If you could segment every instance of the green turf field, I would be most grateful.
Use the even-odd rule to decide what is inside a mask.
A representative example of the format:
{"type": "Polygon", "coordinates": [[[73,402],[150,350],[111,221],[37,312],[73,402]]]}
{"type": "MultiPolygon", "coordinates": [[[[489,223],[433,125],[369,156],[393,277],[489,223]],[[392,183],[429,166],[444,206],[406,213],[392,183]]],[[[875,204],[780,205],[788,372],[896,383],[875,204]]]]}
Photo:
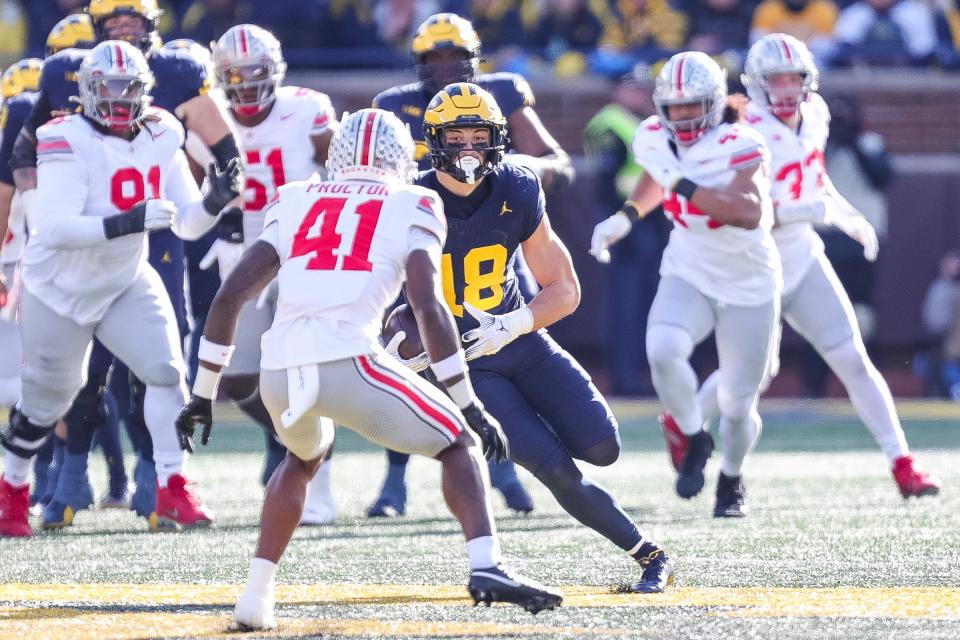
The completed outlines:
{"type": "MultiPolygon", "coordinates": [[[[618,550],[562,513],[550,495],[523,473],[538,504],[532,517],[514,517],[496,503],[505,554],[530,576],[562,587],[567,597],[563,609],[532,616],[515,607],[471,608],[466,592],[467,564],[461,537],[439,494],[437,464],[420,458],[411,464],[408,517],[392,521],[366,521],[360,514],[376,493],[385,464],[382,454],[346,430],[339,431],[333,482],[341,517],[334,527],[300,529],[278,571],[278,632],[257,637],[315,637],[722,638],[877,638],[960,639],[960,410],[946,404],[903,404],[905,429],[921,464],[945,481],[942,497],[907,501],[900,499],[881,453],[845,403],[791,404],[763,404],[764,435],[745,472],[752,516],[744,521],[717,521],[710,517],[718,454],[711,460],[707,494],[686,503],[673,496],[671,473],[656,424],[653,404],[616,404],[624,441],[624,456],[611,468],[589,468],[590,475],[610,487],[643,529],[665,545],[677,562],[677,584],[668,594],[641,596],[615,593],[617,585],[637,579],[639,569],[618,550]]],[[[151,534],[132,513],[80,512],[72,529],[24,540],[0,540],[0,639],[75,638],[239,637],[230,615],[257,537],[262,435],[230,409],[220,406],[213,442],[190,462],[189,471],[220,520],[214,529],[178,534],[151,534]]],[[[94,465],[94,485],[105,487],[103,466],[98,457],[94,465]]]]}

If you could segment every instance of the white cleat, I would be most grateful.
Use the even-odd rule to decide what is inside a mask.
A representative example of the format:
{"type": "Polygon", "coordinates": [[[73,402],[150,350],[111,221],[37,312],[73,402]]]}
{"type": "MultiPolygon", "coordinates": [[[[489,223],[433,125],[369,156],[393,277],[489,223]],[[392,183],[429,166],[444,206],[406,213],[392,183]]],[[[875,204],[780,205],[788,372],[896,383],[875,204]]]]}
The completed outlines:
{"type": "Polygon", "coordinates": [[[234,614],[235,620],[242,630],[259,630],[274,629],[277,625],[274,610],[274,596],[272,590],[269,594],[259,595],[245,591],[235,605],[234,614]]]}
{"type": "Polygon", "coordinates": [[[318,526],[334,524],[336,517],[336,506],[331,489],[330,476],[332,461],[326,461],[319,468],[314,478],[308,487],[305,509],[300,521],[300,526],[318,526]]]}

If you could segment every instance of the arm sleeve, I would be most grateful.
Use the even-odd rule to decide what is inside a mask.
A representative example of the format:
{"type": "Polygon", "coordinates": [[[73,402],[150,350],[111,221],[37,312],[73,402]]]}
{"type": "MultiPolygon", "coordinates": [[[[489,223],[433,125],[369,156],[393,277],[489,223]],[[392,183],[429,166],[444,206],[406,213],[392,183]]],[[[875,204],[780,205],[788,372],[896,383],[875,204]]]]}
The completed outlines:
{"type": "Polygon", "coordinates": [[[182,150],[178,150],[171,164],[166,183],[166,193],[169,199],[176,205],[178,212],[173,228],[174,232],[180,237],[187,240],[196,240],[212,228],[219,217],[210,215],[203,206],[202,197],[194,179],[190,171],[188,163],[182,150]]]}
{"type": "Polygon", "coordinates": [[[82,215],[88,191],[86,168],[73,152],[42,159],[39,164],[38,175],[37,203],[31,221],[30,235],[41,239],[45,245],[56,248],[75,249],[91,246],[107,241],[103,228],[102,218],[82,215]]]}

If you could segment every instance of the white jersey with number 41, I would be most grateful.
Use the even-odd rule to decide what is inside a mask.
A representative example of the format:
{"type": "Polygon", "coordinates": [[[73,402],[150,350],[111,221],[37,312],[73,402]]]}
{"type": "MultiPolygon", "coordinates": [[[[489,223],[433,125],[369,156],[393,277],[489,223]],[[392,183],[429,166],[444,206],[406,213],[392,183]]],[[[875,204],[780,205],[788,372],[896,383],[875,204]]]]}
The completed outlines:
{"type": "Polygon", "coordinates": [[[266,211],[265,227],[260,239],[274,246],[280,258],[279,289],[276,314],[271,328],[262,336],[262,369],[281,370],[300,365],[339,360],[376,351],[384,311],[397,297],[405,278],[405,263],[410,250],[409,238],[411,227],[420,227],[435,235],[442,245],[446,237],[446,223],[440,198],[434,191],[414,185],[347,180],[343,181],[289,183],[278,190],[276,198],[266,211]]]}

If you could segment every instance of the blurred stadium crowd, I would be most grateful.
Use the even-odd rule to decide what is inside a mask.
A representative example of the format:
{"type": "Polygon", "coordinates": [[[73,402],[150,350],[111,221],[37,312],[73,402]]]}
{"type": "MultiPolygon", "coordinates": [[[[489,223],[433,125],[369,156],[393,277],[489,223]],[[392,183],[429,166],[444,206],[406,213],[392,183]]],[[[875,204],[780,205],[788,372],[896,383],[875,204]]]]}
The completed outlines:
{"type": "MultiPolygon", "coordinates": [[[[469,18],[477,29],[492,68],[527,74],[569,77],[593,73],[610,76],[625,72],[637,61],[654,62],[686,48],[721,57],[728,68],[738,69],[750,43],[769,32],[788,32],[809,44],[821,68],[859,66],[910,66],[960,70],[960,0],[257,0],[163,0],[165,14],[159,27],[164,38],[185,37],[205,43],[216,39],[235,23],[252,22],[272,29],[284,44],[291,66],[322,68],[401,68],[409,65],[408,44],[413,33],[424,18],[439,11],[451,11],[469,18]],[[353,50],[349,58],[342,55],[345,48],[353,50]]],[[[86,0],[0,0],[0,57],[8,59],[42,55],[44,39],[55,23],[67,14],[83,10],[86,0]]]]}

